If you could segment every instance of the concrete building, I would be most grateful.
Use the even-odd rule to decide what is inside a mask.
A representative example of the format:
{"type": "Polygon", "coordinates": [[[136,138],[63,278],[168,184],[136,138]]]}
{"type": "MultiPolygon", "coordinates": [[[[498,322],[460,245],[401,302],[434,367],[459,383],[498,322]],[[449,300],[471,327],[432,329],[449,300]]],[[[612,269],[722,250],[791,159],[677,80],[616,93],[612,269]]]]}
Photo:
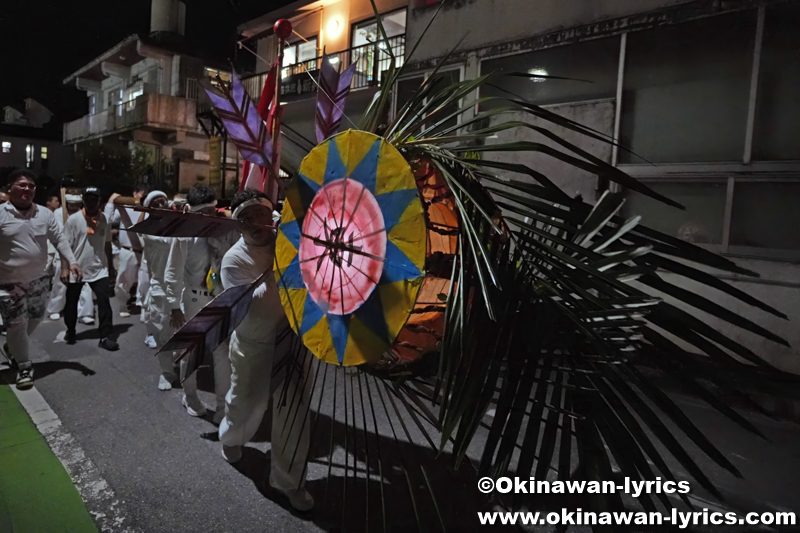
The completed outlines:
{"type": "Polygon", "coordinates": [[[3,120],[0,124],[0,168],[28,168],[38,175],[47,175],[58,179],[69,171],[72,160],[72,151],[61,144],[61,133],[58,125],[52,122],[53,113],[33,98],[26,98],[21,106],[6,105],[3,109],[3,120]]]}
{"type": "Polygon", "coordinates": [[[67,77],[63,83],[85,91],[89,100],[89,108],[86,116],[64,125],[63,140],[65,145],[73,146],[77,152],[87,143],[116,143],[131,148],[136,145],[149,149],[154,166],[156,185],[172,192],[185,192],[197,183],[207,184],[218,189],[235,190],[238,173],[237,152],[230,142],[224,151],[219,149],[220,140],[211,140],[198,119],[198,114],[211,106],[200,84],[203,80],[214,82],[219,74],[223,81],[231,79],[222,63],[202,56],[185,44],[184,38],[185,5],[177,0],[151,0],[151,33],[147,37],[131,35],[67,77]],[[221,158],[225,152],[224,161],[211,160],[209,153],[221,158]]]}
{"type": "Polygon", "coordinates": [[[303,155],[316,144],[314,134],[314,123],[316,100],[316,77],[320,68],[323,51],[332,57],[331,62],[343,69],[357,61],[351,93],[347,101],[342,128],[355,127],[381,83],[384,71],[389,68],[391,58],[385,49],[390,48],[401,65],[405,54],[405,34],[408,0],[376,0],[375,3],[387,32],[388,42],[383,42],[378,35],[375,13],[369,0],[298,0],[280,9],[270,12],[239,26],[238,31],[242,36],[241,44],[256,56],[255,72],[243,77],[246,89],[256,101],[259,97],[267,74],[277,56],[277,39],[273,31],[274,22],[283,18],[292,21],[294,32],[285,48],[282,69],[281,101],[284,105],[282,120],[285,136],[282,153],[282,160],[288,169],[297,167],[303,155]]]}
{"type": "MultiPolygon", "coordinates": [[[[497,85],[617,139],[630,151],[556,129],[563,137],[687,206],[685,213],[632,193],[627,196],[626,213],[642,214],[646,224],[722,254],[761,274],[760,280],[720,274],[720,277],[791,316],[788,322],[749,308],[715,291],[692,285],[687,288],[763,325],[787,339],[793,346],[787,349],[741,330],[714,324],[778,367],[800,374],[800,210],[795,208],[800,199],[800,79],[800,6],[797,2],[745,0],[725,2],[706,0],[462,0],[446,3],[414,57],[409,59],[409,78],[399,84],[398,97],[418,84],[461,39],[465,39],[444,69],[455,79],[468,79],[497,70],[529,73],[533,78],[507,78],[497,85]],[[535,74],[565,77],[573,80],[536,79],[535,74]]],[[[524,162],[556,180],[568,192],[592,202],[609,184],[545,156],[486,156],[524,162]]],[[[410,49],[420,37],[439,1],[419,0],[409,8],[407,40],[410,49]]],[[[502,132],[492,143],[523,139],[549,143],[535,132],[502,132]]],[[[532,121],[522,113],[505,119],[532,121]]],[[[480,97],[501,94],[488,88],[480,97]]]]}

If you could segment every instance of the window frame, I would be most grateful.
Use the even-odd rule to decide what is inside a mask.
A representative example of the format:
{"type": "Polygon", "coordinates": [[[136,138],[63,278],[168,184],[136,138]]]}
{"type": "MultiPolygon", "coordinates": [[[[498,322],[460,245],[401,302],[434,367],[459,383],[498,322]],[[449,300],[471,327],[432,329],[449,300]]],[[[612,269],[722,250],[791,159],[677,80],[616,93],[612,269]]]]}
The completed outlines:
{"type": "MultiPolygon", "coordinates": [[[[396,9],[377,14],[378,16],[373,15],[354,21],[350,21],[350,36],[348,41],[349,49],[355,48],[354,43],[354,35],[358,26],[370,21],[377,21],[379,17],[383,18],[404,11],[406,12],[406,32],[399,35],[406,35],[408,26],[408,16],[407,7],[402,7],[396,9]]],[[[391,39],[394,37],[389,37],[387,38],[391,39]]],[[[364,46],[363,44],[358,46],[364,46]]]]}
{"type": "Polygon", "coordinates": [[[287,64],[282,64],[282,69],[302,63],[307,63],[320,57],[319,46],[319,34],[316,34],[309,37],[298,38],[298,40],[291,43],[285,43],[283,53],[285,59],[285,50],[291,47],[295,47],[295,58],[299,59],[299,46],[303,44],[307,44],[314,40],[315,44],[314,47],[317,55],[314,58],[302,61],[295,61],[295,63],[287,64]]]}
{"type": "MultiPolygon", "coordinates": [[[[401,82],[416,78],[423,77],[423,82],[427,81],[433,72],[433,69],[422,71],[418,71],[404,75],[401,79],[396,80],[392,96],[391,115],[394,118],[399,110],[397,107],[397,95],[398,97],[397,85],[401,82]]],[[[457,70],[459,71],[459,82],[463,82],[465,77],[466,67],[465,63],[443,66],[436,74],[440,74],[457,70]]],[[[456,117],[457,125],[461,124],[466,113],[462,113],[456,117]]],[[[458,102],[459,108],[462,107],[464,102],[467,97],[463,97],[458,102]]],[[[424,102],[427,103],[427,97],[424,102]]]]}

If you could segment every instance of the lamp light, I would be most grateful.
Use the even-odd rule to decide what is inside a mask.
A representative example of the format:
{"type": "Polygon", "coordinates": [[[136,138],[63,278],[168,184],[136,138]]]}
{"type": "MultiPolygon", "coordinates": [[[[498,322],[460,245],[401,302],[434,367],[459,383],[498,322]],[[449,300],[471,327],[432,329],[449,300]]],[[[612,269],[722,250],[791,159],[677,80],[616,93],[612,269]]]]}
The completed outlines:
{"type": "Polygon", "coordinates": [[[338,33],[340,25],[339,21],[336,19],[331,19],[328,24],[328,30],[331,34],[335,34],[338,33]]]}

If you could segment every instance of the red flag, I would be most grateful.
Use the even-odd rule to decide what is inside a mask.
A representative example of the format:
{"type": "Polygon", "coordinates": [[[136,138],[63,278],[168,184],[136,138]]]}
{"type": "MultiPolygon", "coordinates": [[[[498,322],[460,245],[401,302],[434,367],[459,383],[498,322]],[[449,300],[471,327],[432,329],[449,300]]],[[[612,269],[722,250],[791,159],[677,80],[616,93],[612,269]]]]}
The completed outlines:
{"type": "Polygon", "coordinates": [[[273,65],[268,74],[258,103],[258,111],[263,120],[267,123],[269,129],[271,129],[269,118],[270,107],[274,97],[276,82],[277,68],[278,62],[276,61],[273,65]]]}
{"type": "MultiPolygon", "coordinates": [[[[276,61],[268,73],[264,84],[257,108],[258,113],[267,125],[267,129],[270,134],[272,133],[272,123],[271,116],[273,111],[271,107],[275,92],[277,69],[278,62],[276,61]]],[[[253,169],[251,174],[252,165],[249,161],[244,161],[240,183],[240,190],[247,188],[256,188],[263,191],[266,173],[263,168],[259,170],[253,169]]]]}

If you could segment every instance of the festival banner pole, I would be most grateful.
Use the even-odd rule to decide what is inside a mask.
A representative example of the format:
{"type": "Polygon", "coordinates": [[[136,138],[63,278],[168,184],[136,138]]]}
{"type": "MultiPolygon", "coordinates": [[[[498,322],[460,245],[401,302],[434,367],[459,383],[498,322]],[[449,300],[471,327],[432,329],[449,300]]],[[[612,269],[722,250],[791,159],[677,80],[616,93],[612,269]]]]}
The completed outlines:
{"type": "Polygon", "coordinates": [[[285,19],[280,19],[275,23],[274,28],[275,33],[278,38],[278,53],[276,61],[277,65],[275,80],[275,89],[271,106],[270,121],[269,125],[271,130],[273,144],[271,177],[275,180],[274,185],[270,179],[268,193],[272,202],[276,205],[280,192],[280,117],[282,110],[280,105],[282,74],[282,62],[284,55],[284,46],[286,41],[291,35],[293,30],[291,22],[285,19]]]}

